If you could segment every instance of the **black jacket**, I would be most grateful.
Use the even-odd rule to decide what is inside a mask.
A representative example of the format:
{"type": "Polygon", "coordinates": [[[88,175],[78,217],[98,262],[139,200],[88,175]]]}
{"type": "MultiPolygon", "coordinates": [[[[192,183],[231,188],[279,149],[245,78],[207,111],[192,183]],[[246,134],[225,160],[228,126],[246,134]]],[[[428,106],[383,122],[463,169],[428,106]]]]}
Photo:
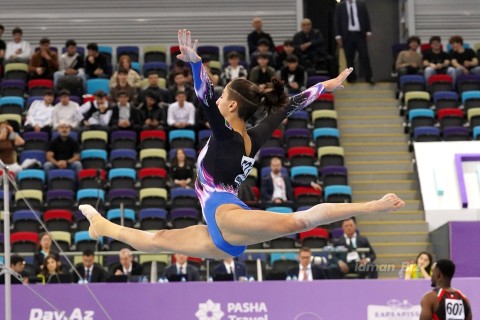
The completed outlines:
{"type": "MultiPolygon", "coordinates": [[[[313,280],[327,279],[325,278],[327,278],[323,269],[316,265],[312,264],[311,265],[311,269],[313,280]]],[[[293,277],[298,277],[299,275],[299,266],[295,266],[297,267],[290,268],[287,273],[288,276],[293,277]]]]}
{"type": "MultiPolygon", "coordinates": [[[[186,281],[199,281],[200,279],[199,270],[195,267],[187,264],[186,271],[186,281]]],[[[167,278],[172,275],[177,275],[178,273],[176,264],[173,264],[165,269],[164,272],[163,277],[167,278]]]]}
{"type": "MultiPolygon", "coordinates": [[[[343,1],[337,5],[335,14],[336,20],[336,25],[335,36],[341,36],[344,41],[348,36],[348,20],[347,5],[346,1],[343,1]]],[[[357,13],[359,21],[360,26],[360,30],[363,35],[366,35],[367,32],[371,32],[370,20],[367,8],[364,2],[356,1],[357,9],[357,13]]]]}
{"type": "MultiPolygon", "coordinates": [[[[135,261],[133,261],[132,264],[132,270],[129,276],[137,276],[142,275],[143,271],[143,269],[142,265],[141,265],[135,261]]],[[[119,264],[112,270],[112,272],[114,276],[118,269],[119,270],[123,273],[123,266],[120,264],[119,264]]]]}
{"type": "MultiPolygon", "coordinates": [[[[107,274],[105,270],[100,266],[96,264],[94,264],[90,278],[90,283],[105,282],[106,282],[107,278],[107,274]]],[[[76,269],[81,276],[85,279],[86,279],[85,269],[83,265],[84,264],[80,264],[76,266],[76,269]]],[[[73,274],[74,282],[78,282],[79,278],[76,272],[73,272],[73,274]]]]}

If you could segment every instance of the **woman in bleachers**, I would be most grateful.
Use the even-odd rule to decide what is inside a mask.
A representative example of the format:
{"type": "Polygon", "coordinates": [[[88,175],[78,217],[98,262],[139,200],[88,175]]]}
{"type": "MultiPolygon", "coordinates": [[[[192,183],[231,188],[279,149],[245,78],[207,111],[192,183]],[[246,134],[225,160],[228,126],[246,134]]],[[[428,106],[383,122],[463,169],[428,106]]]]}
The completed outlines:
{"type": "Polygon", "coordinates": [[[404,206],[404,202],[393,194],[385,195],[382,199],[365,203],[324,203],[316,205],[307,210],[295,212],[287,215],[259,210],[252,210],[238,198],[238,188],[251,171],[255,162],[254,156],[268,139],[285,117],[315,101],[321,93],[339,88],[353,69],[346,69],[337,78],[316,84],[298,95],[288,98],[284,90],[283,83],[276,78],[266,84],[263,93],[255,84],[243,79],[232,81],[224,90],[221,97],[214,101],[214,89],[196,51],[197,41],[192,43],[190,32],[179,30],[178,35],[181,53],[178,59],[191,63],[194,77],[195,90],[209,121],[212,131],[209,141],[200,153],[197,162],[198,173],[195,188],[207,225],[197,225],[181,229],[160,230],[155,233],[120,226],[107,220],[90,205],[80,205],[80,209],[91,223],[89,231],[91,237],[105,236],[116,239],[143,251],[170,251],[201,258],[225,258],[242,254],[248,245],[263,242],[293,233],[309,230],[321,224],[326,224],[353,216],[363,214],[395,211],[404,206]],[[247,131],[246,121],[261,107],[269,111],[269,115],[256,126],[247,131]]]}
{"type": "MultiPolygon", "coordinates": [[[[124,55],[119,58],[119,70],[123,69],[127,71],[127,80],[128,84],[132,87],[141,88],[142,82],[142,80],[140,76],[136,71],[132,69],[131,63],[131,59],[128,55],[124,55]]],[[[117,79],[118,71],[116,71],[112,76],[110,80],[110,87],[114,89],[117,85],[117,79]]]]}
{"type": "Polygon", "coordinates": [[[39,248],[37,252],[35,253],[34,258],[34,264],[38,269],[39,271],[43,269],[43,265],[45,258],[51,254],[52,252],[52,240],[49,234],[48,233],[44,233],[40,235],[39,242],[39,248]]]}
{"type": "Polygon", "coordinates": [[[16,174],[22,170],[22,166],[17,163],[16,158],[16,148],[23,145],[25,142],[21,136],[16,132],[14,131],[13,127],[6,122],[0,122],[0,160],[8,166],[10,171],[16,174]]]}
{"type": "Polygon", "coordinates": [[[427,252],[422,252],[418,254],[415,263],[411,264],[406,268],[405,273],[405,279],[431,279],[431,271],[433,263],[433,259],[431,254],[427,252]]]}
{"type": "Polygon", "coordinates": [[[176,151],[176,155],[172,162],[170,170],[170,176],[172,180],[172,188],[180,187],[185,188],[189,188],[193,187],[194,173],[193,167],[187,162],[187,158],[184,150],[179,147],[176,151]]]}
{"type": "Polygon", "coordinates": [[[56,283],[61,282],[56,279],[59,274],[61,274],[60,268],[61,264],[57,255],[55,254],[48,254],[50,255],[46,256],[43,262],[40,273],[39,272],[38,278],[41,279],[41,280],[43,284],[48,283],[56,283]]]}

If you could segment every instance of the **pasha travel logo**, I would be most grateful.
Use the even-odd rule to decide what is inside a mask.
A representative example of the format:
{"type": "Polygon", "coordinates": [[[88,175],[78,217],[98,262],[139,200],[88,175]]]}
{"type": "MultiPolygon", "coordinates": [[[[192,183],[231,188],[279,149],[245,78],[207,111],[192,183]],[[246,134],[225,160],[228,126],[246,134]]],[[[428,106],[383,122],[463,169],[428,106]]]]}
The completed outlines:
{"type": "Polygon", "coordinates": [[[51,320],[55,319],[64,320],[94,320],[94,310],[82,310],[78,308],[73,309],[72,312],[62,311],[51,311],[45,310],[38,308],[32,308],[30,311],[29,320],[51,320]]]}
{"type": "Polygon", "coordinates": [[[197,312],[195,314],[198,320],[220,320],[224,319],[229,320],[268,320],[267,307],[264,302],[230,302],[226,303],[226,312],[223,311],[221,303],[216,303],[210,299],[203,303],[199,303],[197,312]]]}
{"type": "Polygon", "coordinates": [[[421,310],[421,305],[414,305],[410,304],[407,300],[399,301],[401,300],[392,299],[387,302],[386,305],[368,305],[368,320],[418,320],[420,316],[421,310]]]}

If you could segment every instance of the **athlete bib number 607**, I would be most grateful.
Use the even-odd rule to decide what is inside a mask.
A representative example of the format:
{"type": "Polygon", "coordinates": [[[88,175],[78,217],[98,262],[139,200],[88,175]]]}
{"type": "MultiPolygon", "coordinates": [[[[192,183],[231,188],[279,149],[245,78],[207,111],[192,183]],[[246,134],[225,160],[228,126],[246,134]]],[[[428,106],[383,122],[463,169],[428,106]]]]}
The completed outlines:
{"type": "Polygon", "coordinates": [[[464,305],[462,300],[452,299],[445,299],[446,320],[465,320],[464,305]]]}

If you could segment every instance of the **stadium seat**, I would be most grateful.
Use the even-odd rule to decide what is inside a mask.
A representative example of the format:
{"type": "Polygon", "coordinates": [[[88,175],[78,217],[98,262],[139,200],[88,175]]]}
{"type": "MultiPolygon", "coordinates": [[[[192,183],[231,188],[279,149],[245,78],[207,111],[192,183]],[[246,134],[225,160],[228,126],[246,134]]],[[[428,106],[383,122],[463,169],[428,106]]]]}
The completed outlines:
{"type": "MultiPolygon", "coordinates": [[[[77,46],[76,49],[77,52],[82,58],[85,57],[85,48],[83,47],[77,46]]],[[[61,52],[64,53],[66,53],[67,49],[66,47],[63,47],[61,52]]]]}
{"type": "Polygon", "coordinates": [[[438,111],[437,115],[439,120],[440,126],[443,129],[449,127],[460,127],[463,125],[464,119],[463,111],[459,109],[443,109],[438,111]]]}
{"type": "Polygon", "coordinates": [[[434,126],[435,122],[435,115],[433,110],[427,109],[415,109],[408,112],[408,122],[405,126],[405,133],[412,132],[412,134],[416,127],[422,127],[434,126]]]}
{"type": "Polygon", "coordinates": [[[474,127],[473,130],[473,139],[476,140],[480,140],[480,126],[476,126],[478,127],[474,127]]]}
{"type": "Polygon", "coordinates": [[[144,57],[144,61],[145,63],[152,62],[166,62],[166,47],[162,45],[148,45],[150,46],[145,46],[143,47],[144,57]]]}
{"type": "Polygon", "coordinates": [[[141,186],[141,188],[165,188],[167,184],[167,171],[163,168],[143,168],[139,171],[138,175],[141,186]]]}
{"type": "Polygon", "coordinates": [[[334,110],[334,97],[332,93],[322,93],[320,96],[307,107],[308,109],[313,111],[320,110],[334,110]]]}
{"type": "Polygon", "coordinates": [[[433,94],[433,100],[435,108],[437,111],[442,109],[449,108],[455,108],[459,107],[459,98],[457,93],[452,91],[438,91],[433,94]]]}
{"type": "Polygon", "coordinates": [[[315,146],[317,149],[321,147],[330,146],[339,146],[340,144],[339,140],[340,134],[338,129],[334,128],[317,128],[313,130],[313,141],[315,142],[315,146]]]}
{"type": "Polygon", "coordinates": [[[294,249],[296,246],[296,234],[293,234],[289,235],[277,238],[270,241],[269,240],[269,245],[271,249],[294,249]]]}
{"type": "Polygon", "coordinates": [[[153,71],[154,72],[158,74],[160,78],[166,78],[168,73],[168,67],[166,63],[164,62],[146,62],[143,67],[143,75],[144,77],[148,77],[149,73],[153,71]]]}
{"type": "Polygon", "coordinates": [[[198,46],[197,51],[198,55],[204,60],[215,61],[219,61],[220,59],[220,51],[218,46],[208,45],[204,45],[202,46],[198,46]]]}
{"type": "Polygon", "coordinates": [[[456,82],[457,90],[459,94],[463,94],[464,92],[473,91],[480,91],[480,75],[470,74],[461,74],[456,78],[456,82]]]}
{"type": "Polygon", "coordinates": [[[315,128],[337,128],[337,112],[333,110],[317,110],[312,112],[312,122],[315,128]]]}
{"type": "Polygon", "coordinates": [[[287,129],[284,133],[284,138],[286,145],[287,149],[294,147],[304,147],[309,146],[310,140],[311,140],[310,135],[310,130],[306,128],[296,128],[292,129],[287,129]]]}
{"type": "MultiPolygon", "coordinates": [[[[69,135],[73,140],[78,141],[78,133],[75,131],[71,131],[69,135]]],[[[59,137],[59,132],[57,131],[52,131],[51,134],[51,139],[49,140],[53,140],[58,137],[59,137]]]]}
{"type": "MultiPolygon", "coordinates": [[[[43,101],[43,96],[31,96],[27,98],[27,102],[26,107],[29,108],[33,102],[38,100],[43,101]]],[[[23,93],[22,96],[20,97],[23,97],[23,93]]],[[[54,104],[56,104],[55,101],[54,104]]],[[[5,96],[7,95],[2,95],[5,96]]]]}
{"type": "Polygon", "coordinates": [[[271,206],[273,207],[268,207],[264,210],[271,212],[286,214],[293,213],[293,209],[289,207],[279,206],[271,206]]]}
{"type": "Polygon", "coordinates": [[[110,163],[112,168],[135,168],[135,166],[137,162],[137,154],[136,150],[126,149],[115,149],[117,150],[112,150],[110,153],[110,163]]]}
{"type": "Polygon", "coordinates": [[[17,175],[18,184],[20,189],[27,189],[38,190],[43,191],[45,184],[45,173],[43,170],[35,169],[27,169],[20,171],[17,175]]]}
{"type": "Polygon", "coordinates": [[[160,208],[152,208],[148,209],[144,209],[140,210],[138,214],[140,223],[140,230],[158,230],[165,229],[167,225],[167,210],[160,208]]]}
{"type": "Polygon", "coordinates": [[[480,108],[472,108],[467,111],[467,116],[470,128],[472,128],[473,129],[475,127],[480,126],[480,108]]]}
{"type": "Polygon", "coordinates": [[[258,176],[258,172],[257,168],[253,167],[252,168],[249,174],[246,178],[243,183],[244,184],[248,186],[253,187],[257,186],[258,176]]]}
{"type": "Polygon", "coordinates": [[[87,131],[84,131],[81,136],[81,138],[82,146],[84,150],[91,149],[101,149],[105,150],[107,148],[108,144],[108,133],[104,131],[98,130],[91,130],[87,131]]]}
{"type": "Polygon", "coordinates": [[[297,166],[313,166],[315,161],[315,151],[313,148],[309,147],[295,147],[288,149],[287,153],[290,164],[290,166],[294,167],[297,166]]]}
{"type": "Polygon", "coordinates": [[[466,91],[468,92],[463,92],[461,96],[462,104],[464,106],[464,110],[468,111],[469,109],[474,108],[480,108],[480,91],[466,91]]]}
{"type": "Polygon", "coordinates": [[[171,262],[169,255],[165,254],[142,254],[141,256],[140,254],[139,262],[142,266],[144,275],[149,276],[151,275],[152,266],[152,262],[155,261],[157,268],[157,278],[161,278],[163,275],[165,269],[171,262]]]}
{"type": "Polygon", "coordinates": [[[216,60],[211,60],[210,62],[209,60],[209,65],[211,73],[220,77],[222,73],[223,68],[220,63],[220,61],[216,60]]]}
{"type": "Polygon", "coordinates": [[[56,209],[51,209],[46,211],[45,211],[43,215],[43,219],[48,230],[55,231],[64,231],[69,232],[72,225],[73,219],[72,212],[68,210],[56,209]]]}
{"type": "Polygon", "coordinates": [[[312,206],[321,203],[321,192],[310,187],[295,187],[294,190],[294,196],[297,206],[312,206]]]}
{"type": "Polygon", "coordinates": [[[445,141],[466,141],[470,140],[470,136],[468,128],[462,127],[447,127],[442,130],[442,134],[445,141]]]}
{"type": "Polygon", "coordinates": [[[416,142],[430,142],[441,141],[440,133],[440,129],[431,126],[425,127],[423,127],[419,126],[421,127],[416,127],[413,131],[413,140],[416,142]]]}
{"type": "Polygon", "coordinates": [[[302,246],[305,246],[311,248],[321,248],[325,247],[328,243],[329,234],[327,229],[322,228],[318,227],[311,230],[299,233],[299,238],[302,244],[302,246]]]}
{"type": "Polygon", "coordinates": [[[246,61],[246,47],[242,45],[228,45],[223,47],[223,59],[224,61],[228,61],[228,57],[230,53],[234,51],[238,53],[239,55],[239,60],[242,61],[246,61]]]}
{"type": "Polygon", "coordinates": [[[101,169],[84,169],[80,171],[78,175],[79,189],[100,188],[105,184],[106,178],[106,174],[105,170],[101,169]]]}
{"type": "MultiPolygon", "coordinates": [[[[8,124],[12,126],[15,132],[19,132],[21,129],[23,124],[22,120],[22,116],[19,114],[0,114],[0,122],[8,122],[8,124]]],[[[1,112],[1,107],[0,110],[1,112]]]]}
{"type": "Polygon", "coordinates": [[[324,194],[325,202],[332,203],[348,203],[352,202],[352,190],[350,186],[342,185],[330,185],[330,186],[324,188],[324,194]]]}
{"type": "Polygon", "coordinates": [[[137,194],[135,189],[118,188],[116,189],[111,189],[108,194],[109,204],[111,209],[125,207],[123,208],[135,209],[136,205],[137,194]]]}
{"type": "MultiPolygon", "coordinates": [[[[267,176],[271,174],[271,168],[268,166],[261,168],[261,177],[262,179],[267,176]]],[[[282,166],[280,173],[284,176],[289,176],[289,172],[288,172],[287,168],[283,167],[282,166]]],[[[253,172],[253,169],[252,170],[253,172]]]]}
{"type": "Polygon", "coordinates": [[[283,147],[283,134],[282,130],[278,129],[275,129],[274,131],[267,141],[262,147],[277,147],[275,148],[283,147]]]}
{"type": "Polygon", "coordinates": [[[199,131],[197,137],[199,146],[199,150],[203,149],[210,137],[212,133],[213,132],[209,129],[204,129],[199,131]]]}
{"type": "MultiPolygon", "coordinates": [[[[18,97],[23,98],[25,94],[25,82],[21,80],[3,80],[0,84],[0,96],[7,97],[18,97]]],[[[43,96],[41,96],[40,99],[43,100],[43,96]]]]}
{"type": "Polygon", "coordinates": [[[322,168],[320,172],[322,177],[323,185],[324,188],[331,185],[348,185],[348,175],[347,168],[343,166],[327,166],[322,168]]]}
{"type": "Polygon", "coordinates": [[[112,168],[108,173],[108,178],[110,185],[110,189],[134,189],[136,178],[136,170],[129,168],[112,168]]]}
{"type": "Polygon", "coordinates": [[[24,99],[20,97],[16,97],[10,96],[12,97],[4,97],[0,98],[0,113],[3,114],[15,114],[19,115],[23,113],[24,107],[24,99]]]}
{"type": "Polygon", "coordinates": [[[344,149],[341,147],[337,147],[334,146],[330,147],[322,147],[317,149],[317,156],[320,162],[320,168],[322,168],[328,166],[344,166],[344,149]]]}
{"type": "Polygon", "coordinates": [[[28,81],[27,88],[28,86],[28,92],[29,96],[43,96],[46,90],[52,90],[53,88],[53,82],[52,80],[44,79],[35,79],[37,80],[32,80],[28,81]]]}
{"type": "Polygon", "coordinates": [[[67,189],[72,189],[76,182],[75,171],[68,169],[54,169],[49,171],[48,176],[48,190],[67,189]]]}
{"type": "Polygon", "coordinates": [[[170,190],[171,206],[172,209],[177,208],[197,208],[200,206],[194,189],[188,188],[190,189],[184,188],[173,188],[170,190]]]}
{"type": "Polygon", "coordinates": [[[260,167],[265,167],[270,165],[270,161],[273,157],[277,157],[281,159],[283,163],[283,160],[285,156],[285,150],[282,148],[261,148],[260,150],[259,157],[260,167]]]}
{"type": "Polygon", "coordinates": [[[112,65],[112,62],[113,50],[111,46],[107,46],[103,45],[102,46],[98,46],[98,50],[102,55],[106,57],[108,65],[112,65]]]}
{"type": "Polygon", "coordinates": [[[69,91],[71,95],[70,98],[71,100],[76,102],[80,104],[79,102],[81,97],[85,94],[85,84],[83,79],[79,77],[61,77],[58,81],[56,85],[56,87],[57,91],[64,90],[64,89],[69,91]]]}
{"type": "Polygon", "coordinates": [[[84,170],[85,169],[104,169],[106,165],[107,161],[107,153],[105,150],[93,149],[88,149],[90,150],[85,150],[81,151],[80,155],[84,170]]]}
{"type": "Polygon", "coordinates": [[[285,127],[285,130],[292,129],[303,128],[307,128],[308,126],[309,120],[309,116],[307,111],[303,110],[299,110],[290,115],[287,119],[287,123],[285,127]]]}
{"type": "Polygon", "coordinates": [[[453,91],[453,80],[450,76],[442,74],[436,74],[438,75],[433,75],[429,78],[428,83],[429,91],[432,95],[433,94],[438,91],[453,91]]]}
{"type": "Polygon", "coordinates": [[[24,150],[42,150],[46,151],[48,146],[48,133],[46,132],[38,132],[33,131],[29,132],[24,132],[23,136],[21,137],[23,138],[25,142],[24,146],[24,150]]]}
{"type": "Polygon", "coordinates": [[[400,88],[403,95],[411,91],[425,91],[425,80],[424,76],[420,75],[404,75],[400,77],[400,88]]]}
{"type": "Polygon", "coordinates": [[[71,233],[67,231],[63,231],[59,230],[60,231],[51,231],[50,233],[52,237],[58,244],[63,251],[70,251],[71,243],[72,245],[71,233]]]}
{"type": "Polygon", "coordinates": [[[130,58],[132,62],[139,62],[139,56],[140,50],[138,46],[118,46],[116,50],[117,61],[118,60],[119,60],[121,56],[126,55],[128,55],[130,58]]]}
{"type": "Polygon", "coordinates": [[[145,189],[140,189],[139,193],[139,197],[140,203],[141,208],[167,208],[167,190],[163,188],[143,188],[145,189]]]}
{"type": "Polygon", "coordinates": [[[325,76],[319,76],[315,75],[313,76],[309,76],[308,75],[306,84],[307,88],[308,88],[318,83],[326,81],[330,79],[329,77],[325,76]]]}
{"type": "MultiPolygon", "coordinates": [[[[130,209],[124,209],[123,212],[123,219],[124,221],[123,226],[133,228],[133,227],[135,223],[135,214],[134,210],[130,209]]],[[[122,213],[121,209],[111,209],[107,211],[107,219],[113,223],[121,225],[121,219],[122,213]]]]}
{"type": "MultiPolygon", "coordinates": [[[[194,149],[188,148],[181,148],[184,150],[187,160],[187,161],[190,165],[194,165],[197,159],[196,156],[196,152],[194,149]]],[[[168,158],[169,156],[169,161],[172,162],[176,156],[177,149],[170,149],[169,151],[168,158]]]]}
{"type": "Polygon", "coordinates": [[[29,210],[18,210],[14,212],[13,211],[12,220],[15,232],[37,232],[38,234],[40,228],[40,224],[38,220],[42,215],[38,212],[33,212],[29,210]]]}
{"type": "Polygon", "coordinates": [[[171,64],[174,65],[176,63],[177,59],[177,55],[180,54],[180,49],[178,45],[175,45],[170,47],[170,54],[171,64]]]}
{"type": "Polygon", "coordinates": [[[26,159],[34,159],[39,161],[42,165],[45,163],[46,159],[46,152],[42,150],[25,150],[20,153],[20,159],[19,163],[23,163],[26,159]]]}
{"type": "Polygon", "coordinates": [[[15,205],[17,210],[22,210],[22,209],[26,210],[30,208],[29,207],[26,203],[24,199],[26,199],[35,211],[36,210],[41,210],[41,209],[43,205],[43,192],[39,190],[34,190],[26,189],[24,190],[20,190],[15,193],[15,205]]]}
{"type": "Polygon", "coordinates": [[[430,107],[430,95],[428,92],[424,91],[410,91],[405,94],[405,104],[407,112],[414,109],[429,109],[430,107]]]}
{"type": "Polygon", "coordinates": [[[101,237],[97,240],[91,238],[88,231],[77,231],[74,235],[74,243],[76,247],[76,251],[84,252],[85,250],[98,251],[97,245],[97,241],[100,246],[103,245],[103,237],[101,237]]]}
{"type": "Polygon", "coordinates": [[[105,191],[101,189],[80,189],[77,193],[77,202],[80,204],[89,204],[93,206],[94,207],[102,208],[104,203],[105,203],[105,191]]]}
{"type": "Polygon", "coordinates": [[[51,190],[47,191],[46,197],[47,209],[57,209],[72,210],[75,202],[74,197],[74,191],[67,189],[61,190],[51,190]]]}
{"type": "Polygon", "coordinates": [[[165,168],[167,163],[166,156],[166,151],[163,149],[158,149],[153,148],[149,149],[142,149],[140,152],[140,156],[139,156],[142,168],[165,168]]]}
{"type": "Polygon", "coordinates": [[[198,210],[194,208],[187,208],[181,207],[183,208],[175,208],[170,211],[170,215],[173,229],[179,229],[197,225],[199,221],[199,215],[200,215],[198,210]]]}
{"type": "Polygon", "coordinates": [[[173,130],[169,132],[169,142],[170,148],[188,148],[193,149],[195,145],[195,132],[196,131],[192,130],[178,129],[180,130],[173,130]]]}
{"type": "Polygon", "coordinates": [[[165,131],[161,130],[143,130],[140,134],[140,139],[141,149],[149,149],[153,148],[160,149],[165,149],[166,135],[165,131]]]}
{"type": "Polygon", "coordinates": [[[108,95],[110,91],[109,80],[107,79],[102,79],[98,78],[100,79],[88,79],[86,82],[86,90],[87,94],[93,95],[96,91],[102,91],[106,93],[108,95]]]}
{"type": "Polygon", "coordinates": [[[39,238],[39,234],[35,232],[13,232],[10,237],[11,241],[12,251],[17,253],[26,252],[32,253],[36,251],[38,247],[39,238]]]}
{"type": "Polygon", "coordinates": [[[5,65],[4,72],[4,79],[7,80],[20,80],[26,83],[28,78],[28,65],[24,63],[9,63],[5,65]]]}
{"type": "Polygon", "coordinates": [[[111,133],[111,148],[112,150],[119,149],[132,149],[132,150],[136,149],[137,143],[137,135],[135,131],[125,130],[118,130],[111,133]]]}

